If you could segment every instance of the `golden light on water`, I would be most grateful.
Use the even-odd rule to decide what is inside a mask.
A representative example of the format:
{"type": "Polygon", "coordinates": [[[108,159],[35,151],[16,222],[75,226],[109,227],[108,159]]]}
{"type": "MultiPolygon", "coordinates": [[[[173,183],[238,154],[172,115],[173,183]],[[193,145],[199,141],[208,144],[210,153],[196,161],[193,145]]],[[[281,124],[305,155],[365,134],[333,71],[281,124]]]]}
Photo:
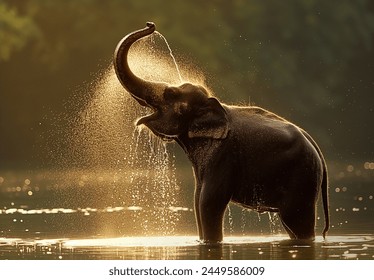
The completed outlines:
{"type": "MultiPolygon", "coordinates": [[[[126,207],[118,206],[115,207],[109,206],[104,208],[100,209],[88,207],[86,208],[79,208],[75,209],[63,208],[41,209],[28,209],[18,208],[0,209],[0,214],[10,215],[15,214],[29,215],[52,214],[61,214],[84,213],[84,214],[88,213],[110,213],[130,211],[149,211],[153,208],[149,206],[130,206],[126,207]]],[[[186,211],[190,212],[194,210],[186,207],[177,207],[171,206],[166,209],[172,212],[186,211]]]]}
{"type": "MultiPolygon", "coordinates": [[[[127,237],[105,238],[73,239],[46,239],[30,241],[38,245],[45,245],[57,243],[62,243],[64,247],[111,247],[115,248],[124,247],[164,247],[187,246],[195,246],[202,245],[198,240],[197,236],[182,235],[180,236],[139,236],[127,237]]],[[[317,237],[315,241],[299,241],[289,240],[288,235],[281,234],[279,235],[264,235],[242,236],[229,236],[224,238],[222,245],[233,244],[255,244],[262,243],[283,244],[288,244],[291,248],[288,253],[297,253],[299,248],[311,247],[314,244],[322,244],[322,247],[327,249],[342,248],[349,248],[350,246],[344,243],[358,243],[365,244],[359,249],[364,250],[374,247],[372,243],[374,240],[374,236],[370,235],[360,235],[330,236],[325,240],[321,237],[317,237]]],[[[8,243],[27,242],[18,238],[0,238],[0,244],[8,243]]],[[[257,249],[260,251],[263,249],[259,248],[257,249]]]]}
{"type": "Polygon", "coordinates": [[[92,239],[69,240],[64,242],[64,246],[69,247],[82,247],[80,246],[89,247],[100,247],[104,246],[119,247],[159,247],[190,246],[197,246],[197,237],[191,236],[153,236],[151,237],[134,237],[114,238],[92,239]]]}
{"type": "MultiPolygon", "coordinates": [[[[42,245],[46,246],[50,244],[61,243],[65,248],[82,247],[111,247],[115,248],[126,247],[173,247],[196,246],[201,245],[197,236],[154,236],[148,237],[142,236],[140,237],[130,237],[108,238],[75,239],[50,239],[38,240],[32,241],[37,245],[42,245]]],[[[265,243],[278,242],[289,239],[286,235],[276,235],[274,236],[257,236],[245,237],[239,236],[225,237],[222,244],[244,244],[265,243]]],[[[15,238],[0,238],[0,244],[5,242],[10,244],[12,243],[23,242],[23,240],[15,238]]],[[[317,241],[321,243],[321,240],[317,241]]]]}
{"type": "Polygon", "coordinates": [[[160,260],[171,259],[273,259],[362,259],[372,260],[374,256],[374,236],[370,235],[349,236],[329,236],[326,241],[319,237],[314,241],[292,241],[285,235],[268,236],[264,235],[243,237],[239,236],[226,237],[220,245],[205,245],[197,241],[197,236],[176,236],[131,237],[111,238],[69,239],[45,239],[29,240],[17,238],[0,238],[0,253],[4,250],[17,256],[33,256],[37,255],[42,258],[61,259],[85,259],[87,255],[91,258],[106,259],[156,259],[160,260]]]}

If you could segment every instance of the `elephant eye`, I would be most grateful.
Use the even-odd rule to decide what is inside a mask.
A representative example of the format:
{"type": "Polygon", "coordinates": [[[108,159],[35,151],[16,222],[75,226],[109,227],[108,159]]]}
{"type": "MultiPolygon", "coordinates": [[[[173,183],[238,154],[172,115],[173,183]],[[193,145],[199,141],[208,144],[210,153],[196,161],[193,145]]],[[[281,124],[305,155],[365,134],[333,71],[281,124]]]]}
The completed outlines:
{"type": "Polygon", "coordinates": [[[179,103],[175,103],[174,106],[174,112],[178,115],[184,115],[188,110],[188,103],[186,102],[181,102],[179,103]]]}

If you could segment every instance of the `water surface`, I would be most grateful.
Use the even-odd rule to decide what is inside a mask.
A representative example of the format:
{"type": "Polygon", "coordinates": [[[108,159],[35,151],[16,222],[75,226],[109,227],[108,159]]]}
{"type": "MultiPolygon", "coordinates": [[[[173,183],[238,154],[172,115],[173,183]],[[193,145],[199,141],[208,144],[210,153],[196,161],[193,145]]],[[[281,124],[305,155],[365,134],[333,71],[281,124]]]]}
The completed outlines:
{"type": "Polygon", "coordinates": [[[163,259],[167,260],[184,259],[192,260],[201,259],[215,259],[236,260],[241,259],[264,260],[286,259],[294,260],[301,259],[306,260],[319,259],[323,260],[328,259],[359,259],[374,260],[374,235],[330,236],[325,241],[320,238],[313,242],[297,242],[289,240],[283,235],[273,236],[226,237],[223,243],[218,245],[203,245],[198,243],[195,236],[134,237],[77,239],[51,239],[37,240],[0,238],[0,258],[5,259],[121,259],[131,260],[154,259],[163,259]]]}
{"type": "Polygon", "coordinates": [[[155,195],[156,188],[145,189],[147,182],[142,176],[129,180],[135,171],[107,172],[102,171],[90,172],[86,170],[74,172],[38,171],[32,172],[8,171],[0,173],[0,259],[192,259],[353,259],[365,259],[372,260],[374,256],[374,232],[373,170],[367,169],[353,176],[346,172],[344,178],[340,172],[335,172],[339,177],[332,177],[330,191],[331,228],[325,241],[321,236],[324,224],[320,205],[316,228],[317,239],[313,242],[296,243],[288,239],[277,215],[265,213],[261,214],[243,209],[231,204],[225,214],[225,239],[221,245],[202,245],[197,241],[195,220],[193,208],[193,188],[192,175],[187,173],[174,181],[182,181],[180,189],[175,189],[176,198],[168,200],[168,195],[160,193],[155,195]],[[164,195],[165,199],[162,203],[152,203],[156,199],[161,199],[164,195]]]}

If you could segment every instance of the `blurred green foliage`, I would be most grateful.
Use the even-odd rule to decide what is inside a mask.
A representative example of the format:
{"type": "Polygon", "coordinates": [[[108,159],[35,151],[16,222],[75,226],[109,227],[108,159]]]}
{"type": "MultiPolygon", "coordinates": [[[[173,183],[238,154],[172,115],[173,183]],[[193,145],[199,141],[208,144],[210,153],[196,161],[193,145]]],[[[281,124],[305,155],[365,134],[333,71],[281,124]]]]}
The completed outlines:
{"type": "Polygon", "coordinates": [[[0,61],[2,61],[10,59],[11,54],[16,50],[22,49],[31,39],[35,39],[39,34],[39,30],[35,24],[32,17],[28,16],[22,16],[18,14],[17,9],[9,6],[5,3],[0,2],[0,43],[1,41],[0,50],[0,61]]]}
{"type": "Polygon", "coordinates": [[[0,0],[0,163],[4,166],[13,161],[16,165],[25,159],[31,162],[38,162],[42,157],[35,148],[43,145],[40,135],[52,128],[53,115],[68,109],[64,104],[83,83],[92,81],[94,74],[109,65],[116,44],[127,33],[143,27],[146,21],[154,21],[158,29],[168,40],[175,54],[182,60],[186,57],[203,70],[207,77],[209,85],[218,97],[229,103],[256,104],[277,112],[309,130],[321,144],[322,148],[329,157],[336,160],[373,159],[374,133],[370,122],[373,118],[374,62],[374,4],[368,0],[345,0],[335,1],[315,0],[263,1],[259,0],[165,1],[160,0],[144,1],[58,0],[54,1],[34,0],[0,0]]]}

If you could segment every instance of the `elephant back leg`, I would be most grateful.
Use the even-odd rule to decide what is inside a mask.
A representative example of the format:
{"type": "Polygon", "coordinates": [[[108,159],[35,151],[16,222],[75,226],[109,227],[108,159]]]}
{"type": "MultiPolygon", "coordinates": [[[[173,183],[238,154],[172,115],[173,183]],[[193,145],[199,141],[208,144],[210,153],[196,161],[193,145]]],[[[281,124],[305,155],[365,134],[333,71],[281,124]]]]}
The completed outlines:
{"type": "Polygon", "coordinates": [[[319,188],[322,178],[322,167],[317,161],[311,166],[309,162],[303,164],[299,164],[297,169],[295,169],[294,173],[290,175],[288,183],[288,196],[285,197],[279,209],[281,219],[283,224],[291,239],[301,239],[314,240],[315,236],[316,212],[316,203],[318,198],[319,188]]]}
{"type": "Polygon", "coordinates": [[[300,206],[295,208],[287,207],[283,209],[280,209],[280,216],[282,223],[285,228],[291,239],[303,239],[314,240],[315,236],[315,204],[309,205],[300,206]]]}

